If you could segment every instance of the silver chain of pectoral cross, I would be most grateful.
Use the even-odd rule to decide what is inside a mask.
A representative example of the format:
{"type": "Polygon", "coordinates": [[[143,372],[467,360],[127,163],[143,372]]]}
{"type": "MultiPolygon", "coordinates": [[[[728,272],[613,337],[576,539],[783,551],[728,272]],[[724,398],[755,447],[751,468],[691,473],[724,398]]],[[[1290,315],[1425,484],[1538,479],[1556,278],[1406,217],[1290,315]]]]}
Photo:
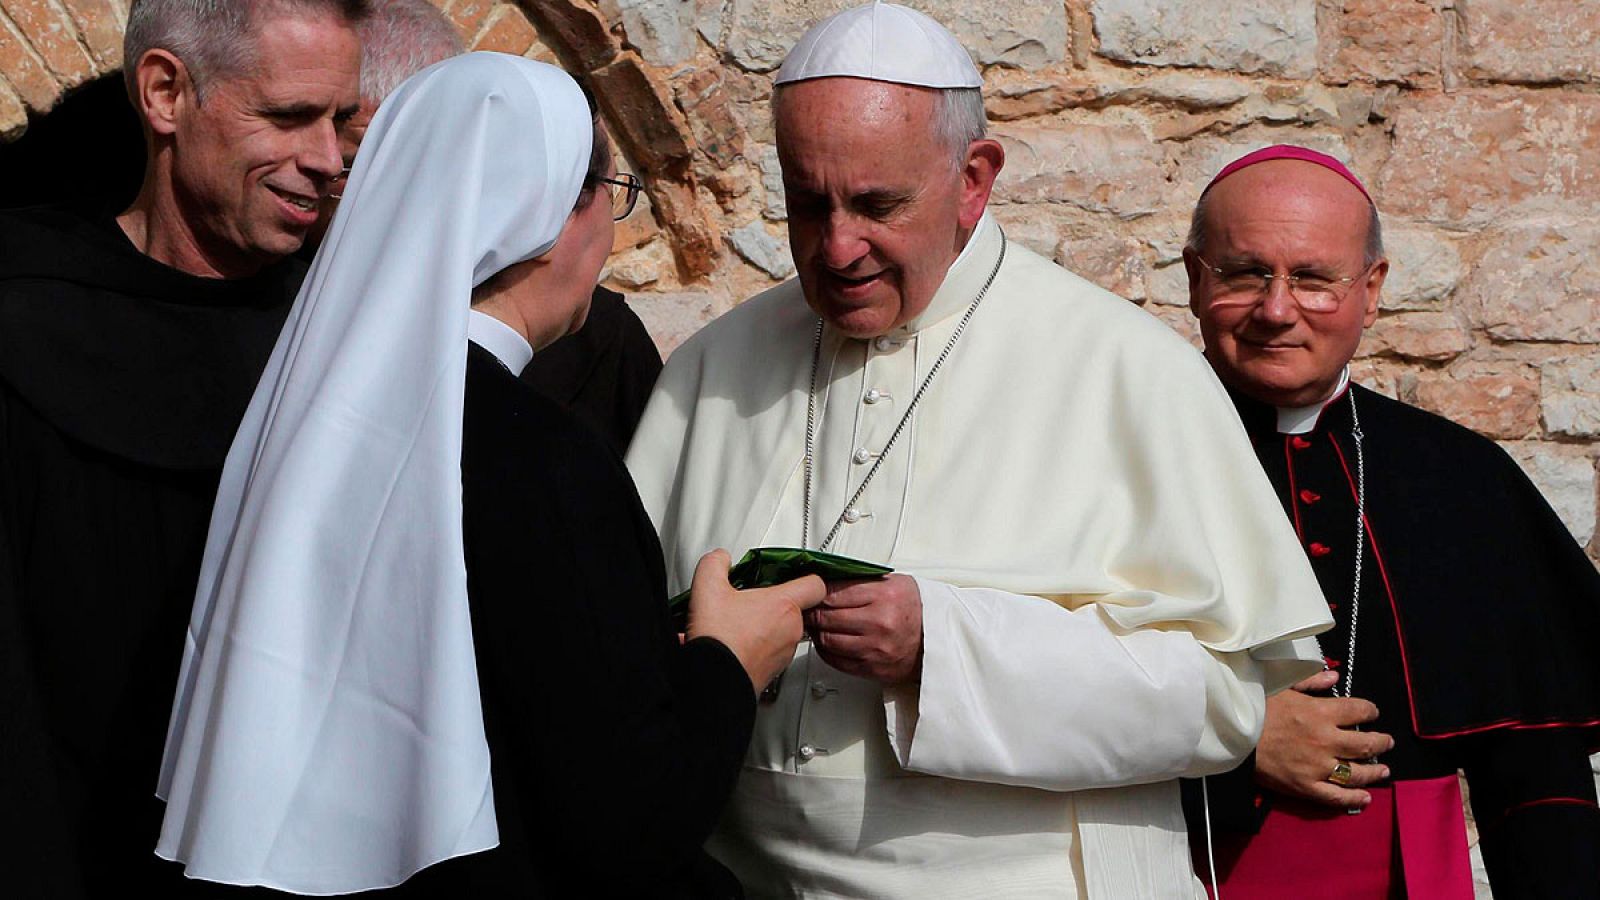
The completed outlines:
{"type": "MultiPolygon", "coordinates": [[[[1007,240],[1002,229],[1000,252],[984,284],[958,323],[954,331],[915,392],[902,416],[871,467],[836,519],[817,549],[826,551],[845,521],[845,516],[859,500],[908,424],[915,409],[956,344],[993,283],[1006,256],[1007,240]]],[[[815,443],[817,383],[820,365],[823,322],[819,317],[814,334],[805,436],[804,469],[804,496],[802,514],[802,549],[809,545],[815,443]]]]}

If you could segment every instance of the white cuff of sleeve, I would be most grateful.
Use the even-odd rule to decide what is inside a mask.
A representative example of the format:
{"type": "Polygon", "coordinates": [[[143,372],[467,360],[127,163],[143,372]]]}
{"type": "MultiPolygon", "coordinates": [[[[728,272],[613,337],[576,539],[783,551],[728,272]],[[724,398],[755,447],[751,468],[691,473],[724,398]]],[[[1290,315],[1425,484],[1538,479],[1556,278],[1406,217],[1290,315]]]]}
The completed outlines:
{"type": "Polygon", "coordinates": [[[961,588],[917,577],[923,610],[923,658],[920,682],[884,689],[888,739],[903,768],[935,775],[1056,790],[1080,790],[1175,778],[1189,766],[1199,745],[1206,718],[1206,652],[1186,630],[1114,632],[1093,603],[1072,612],[1041,598],[981,588],[961,588]]]}

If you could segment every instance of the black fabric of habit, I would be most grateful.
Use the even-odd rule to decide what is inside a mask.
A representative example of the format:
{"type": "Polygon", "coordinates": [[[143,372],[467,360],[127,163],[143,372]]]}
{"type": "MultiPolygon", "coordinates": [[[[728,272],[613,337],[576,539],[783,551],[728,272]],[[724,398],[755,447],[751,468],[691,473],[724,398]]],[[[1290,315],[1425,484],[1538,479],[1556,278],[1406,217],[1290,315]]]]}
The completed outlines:
{"type": "Polygon", "coordinates": [[[154,792],[211,507],[225,454],[305,271],[302,264],[287,260],[250,278],[228,281],[191,276],[152,261],[133,246],[110,217],[38,208],[0,213],[0,793],[11,828],[2,852],[7,894],[18,898],[209,893],[153,854],[162,808],[154,792]]]}

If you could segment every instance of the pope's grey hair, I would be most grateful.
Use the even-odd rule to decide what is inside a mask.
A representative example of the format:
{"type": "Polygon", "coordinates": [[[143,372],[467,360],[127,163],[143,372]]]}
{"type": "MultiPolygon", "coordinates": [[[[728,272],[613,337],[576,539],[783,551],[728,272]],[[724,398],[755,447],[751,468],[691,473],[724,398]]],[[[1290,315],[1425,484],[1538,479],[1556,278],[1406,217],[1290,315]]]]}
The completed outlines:
{"type": "Polygon", "coordinates": [[[182,61],[202,103],[213,79],[222,76],[252,71],[257,65],[254,26],[261,17],[276,14],[328,13],[354,26],[364,19],[370,10],[368,0],[134,0],[124,35],[124,77],[131,97],[136,93],[137,62],[152,49],[166,50],[182,61]]]}
{"type": "Polygon", "coordinates": [[[427,0],[375,0],[371,14],[359,26],[362,51],[360,94],[363,99],[376,105],[413,74],[434,63],[466,52],[465,43],[453,23],[435,6],[427,0]]]}
{"type": "MultiPolygon", "coordinates": [[[[972,142],[983,139],[987,132],[987,123],[981,88],[950,88],[937,90],[932,123],[932,135],[944,148],[954,167],[958,169],[964,164],[967,150],[972,142]]],[[[771,104],[773,122],[777,121],[782,97],[789,85],[780,85],[774,88],[771,104]]]]}
{"type": "MultiPolygon", "coordinates": [[[[1192,214],[1185,247],[1198,255],[1204,256],[1206,252],[1207,222],[1209,191],[1203,193],[1192,214]]],[[[1369,213],[1364,246],[1364,265],[1370,267],[1385,256],[1385,252],[1381,221],[1375,205],[1369,200],[1368,205],[1369,213]]]]}

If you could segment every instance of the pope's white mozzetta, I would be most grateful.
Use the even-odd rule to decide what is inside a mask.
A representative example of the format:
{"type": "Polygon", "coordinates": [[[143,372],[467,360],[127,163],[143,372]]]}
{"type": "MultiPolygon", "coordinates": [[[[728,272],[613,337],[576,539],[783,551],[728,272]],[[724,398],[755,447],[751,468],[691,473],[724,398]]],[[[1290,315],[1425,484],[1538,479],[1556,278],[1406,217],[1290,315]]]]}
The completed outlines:
{"type": "MultiPolygon", "coordinates": [[[[924,608],[921,682],[889,689],[836,671],[802,645],[773,704],[762,706],[746,767],[713,848],[756,895],[1157,898],[1196,895],[1175,777],[1227,771],[1251,749],[1261,726],[1265,695],[1322,669],[1313,635],[1331,622],[1315,581],[1264,477],[1226,395],[1199,354],[1147,314],[1011,242],[991,290],[830,548],[915,575],[924,608]]],[[[627,460],[663,540],[673,591],[683,589],[703,551],[801,542],[806,412],[816,318],[793,280],[756,297],[709,325],[672,355],[627,460]]],[[[986,215],[925,312],[881,338],[859,341],[825,326],[820,356],[813,540],[836,519],[1000,255],[1001,231],[986,215]]]]}

